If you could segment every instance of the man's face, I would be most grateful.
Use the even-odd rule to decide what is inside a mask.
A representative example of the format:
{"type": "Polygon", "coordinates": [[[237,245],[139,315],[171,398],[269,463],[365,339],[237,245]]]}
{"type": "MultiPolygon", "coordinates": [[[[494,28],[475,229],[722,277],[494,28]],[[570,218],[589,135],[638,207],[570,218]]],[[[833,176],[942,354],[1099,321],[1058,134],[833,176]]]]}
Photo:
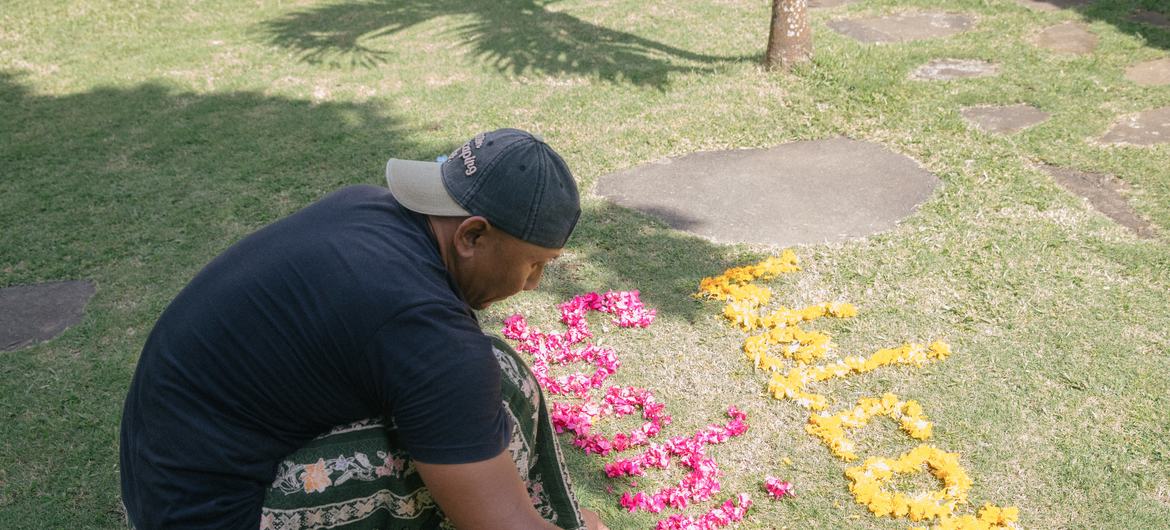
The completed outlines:
{"type": "Polygon", "coordinates": [[[485,309],[493,303],[507,298],[525,290],[532,290],[538,287],[545,266],[560,255],[562,249],[551,249],[528,243],[497,229],[490,229],[478,237],[474,254],[465,259],[455,277],[468,304],[478,310],[485,309]]]}

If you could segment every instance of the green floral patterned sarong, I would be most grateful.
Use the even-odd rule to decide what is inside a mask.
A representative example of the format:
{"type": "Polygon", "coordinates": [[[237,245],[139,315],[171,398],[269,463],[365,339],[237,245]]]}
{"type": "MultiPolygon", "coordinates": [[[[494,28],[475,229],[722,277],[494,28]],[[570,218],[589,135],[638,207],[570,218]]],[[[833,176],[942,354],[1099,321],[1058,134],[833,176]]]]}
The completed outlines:
{"type": "MultiPolygon", "coordinates": [[[[282,462],[265,498],[260,524],[261,530],[300,530],[318,528],[354,530],[376,529],[413,530],[451,527],[428,493],[409,455],[396,444],[393,428],[377,418],[339,427],[315,439],[282,462]]],[[[537,510],[544,518],[565,529],[585,529],[540,389],[522,359],[501,339],[492,336],[493,349],[502,371],[502,397],[514,423],[509,449],[537,510]]]]}

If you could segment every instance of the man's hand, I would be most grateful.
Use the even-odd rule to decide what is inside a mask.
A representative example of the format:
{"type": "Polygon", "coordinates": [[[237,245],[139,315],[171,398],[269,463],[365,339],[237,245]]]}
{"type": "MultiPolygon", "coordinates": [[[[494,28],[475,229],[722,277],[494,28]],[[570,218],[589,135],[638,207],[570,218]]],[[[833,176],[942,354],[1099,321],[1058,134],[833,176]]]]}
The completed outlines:
{"type": "Polygon", "coordinates": [[[581,512],[585,523],[589,530],[610,530],[600,519],[598,514],[588,509],[581,508],[581,512]]]}
{"type": "Polygon", "coordinates": [[[428,464],[416,461],[416,468],[432,496],[443,511],[459,530],[495,530],[499,529],[532,530],[556,530],[555,526],[543,519],[536,511],[521,479],[509,452],[505,450],[495,457],[484,461],[466,464],[428,464]]]}

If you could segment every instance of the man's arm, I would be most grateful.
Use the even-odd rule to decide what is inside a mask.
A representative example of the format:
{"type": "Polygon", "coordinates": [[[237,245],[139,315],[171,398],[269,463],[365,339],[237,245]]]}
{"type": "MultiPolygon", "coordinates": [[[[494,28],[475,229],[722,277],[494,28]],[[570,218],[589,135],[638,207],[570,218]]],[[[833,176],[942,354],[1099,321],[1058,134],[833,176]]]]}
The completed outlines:
{"type": "Polygon", "coordinates": [[[489,460],[465,464],[428,464],[416,461],[416,468],[432,496],[443,511],[460,530],[533,529],[554,529],[558,528],[542,518],[536,511],[508,451],[504,451],[489,460]]]}

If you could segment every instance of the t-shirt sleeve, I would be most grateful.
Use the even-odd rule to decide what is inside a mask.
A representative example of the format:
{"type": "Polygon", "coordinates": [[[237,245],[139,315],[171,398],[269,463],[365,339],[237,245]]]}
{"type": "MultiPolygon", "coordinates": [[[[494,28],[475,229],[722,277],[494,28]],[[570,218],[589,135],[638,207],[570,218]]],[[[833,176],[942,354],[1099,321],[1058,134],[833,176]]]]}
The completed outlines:
{"type": "Polygon", "coordinates": [[[489,340],[471,318],[453,307],[433,303],[408,310],[382,327],[371,342],[368,354],[375,357],[372,365],[381,370],[382,392],[385,411],[397,427],[398,440],[416,461],[437,464],[453,464],[477,462],[496,456],[508,446],[511,425],[501,400],[501,373],[489,340]]]}

